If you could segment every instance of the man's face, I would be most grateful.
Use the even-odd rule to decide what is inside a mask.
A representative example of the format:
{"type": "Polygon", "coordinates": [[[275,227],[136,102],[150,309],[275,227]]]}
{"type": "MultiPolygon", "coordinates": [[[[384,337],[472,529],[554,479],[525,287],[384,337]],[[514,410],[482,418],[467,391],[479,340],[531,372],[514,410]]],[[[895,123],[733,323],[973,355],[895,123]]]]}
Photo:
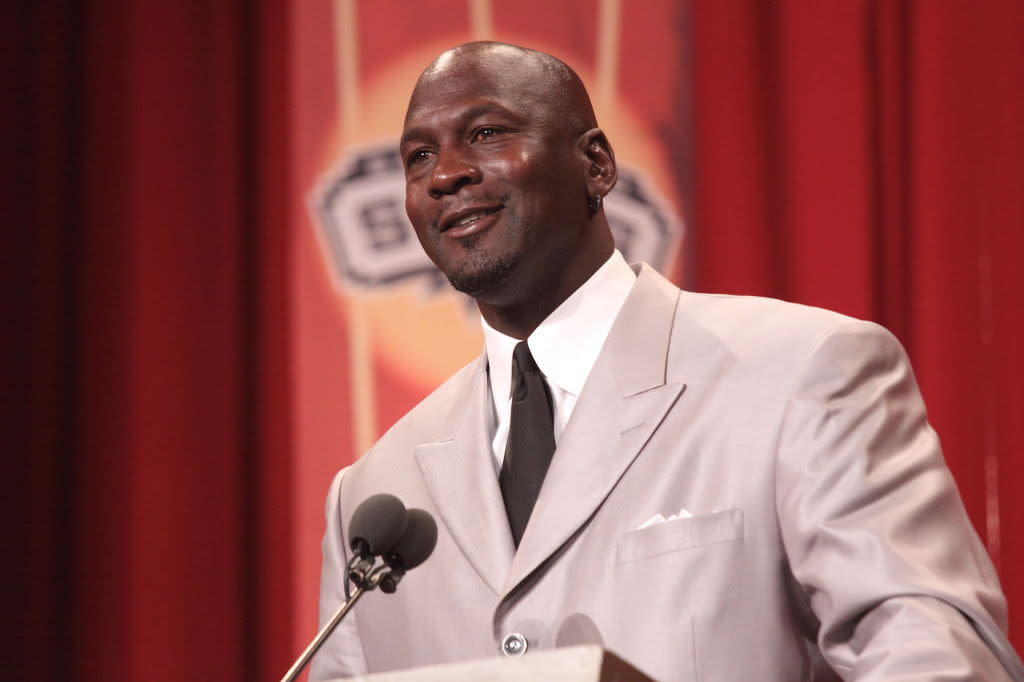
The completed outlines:
{"type": "Polygon", "coordinates": [[[491,302],[514,302],[537,291],[572,254],[585,229],[587,217],[583,158],[576,149],[575,134],[544,97],[543,87],[530,89],[530,78],[512,68],[500,77],[472,62],[447,68],[420,83],[408,110],[401,148],[406,170],[406,210],[426,253],[457,289],[491,302]]]}

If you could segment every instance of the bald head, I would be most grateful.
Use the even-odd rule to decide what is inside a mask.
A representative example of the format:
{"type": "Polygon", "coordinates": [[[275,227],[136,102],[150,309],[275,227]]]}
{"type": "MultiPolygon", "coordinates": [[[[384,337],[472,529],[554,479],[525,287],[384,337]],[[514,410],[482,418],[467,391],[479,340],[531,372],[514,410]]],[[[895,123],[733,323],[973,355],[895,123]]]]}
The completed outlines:
{"type": "Polygon", "coordinates": [[[420,75],[410,102],[410,112],[425,96],[433,96],[448,83],[458,80],[470,73],[484,76],[486,80],[502,89],[502,94],[520,97],[532,105],[543,109],[562,124],[574,136],[597,126],[596,117],[586,88],[577,73],[565,63],[552,55],[536,50],[499,42],[479,41],[456,46],[439,55],[420,75]]]}
{"type": "Polygon", "coordinates": [[[600,201],[614,186],[617,175],[611,146],[597,124],[590,100],[578,75],[562,61],[543,53],[502,43],[468,43],[442,53],[420,76],[410,101],[400,145],[406,176],[406,210],[424,250],[456,288],[475,297],[482,314],[495,329],[522,339],[610,256],[614,244],[600,201]]]}

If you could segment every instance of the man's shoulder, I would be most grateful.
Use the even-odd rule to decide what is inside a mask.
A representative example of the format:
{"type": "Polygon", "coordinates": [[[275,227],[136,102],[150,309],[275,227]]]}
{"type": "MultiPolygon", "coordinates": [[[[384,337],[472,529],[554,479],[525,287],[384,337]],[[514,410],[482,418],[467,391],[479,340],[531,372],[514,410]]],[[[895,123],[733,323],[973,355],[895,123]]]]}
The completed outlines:
{"type": "Polygon", "coordinates": [[[889,333],[877,324],[823,308],[759,296],[696,292],[679,288],[644,263],[636,268],[640,279],[647,283],[642,289],[644,296],[633,304],[644,311],[632,320],[643,320],[645,315],[671,313],[674,338],[680,331],[735,347],[739,351],[755,352],[776,345],[795,348],[814,343],[834,332],[849,328],[884,334],[889,333]],[[674,298],[676,306],[649,305],[659,298],[674,298]]]}
{"type": "Polygon", "coordinates": [[[891,334],[879,325],[826,309],[764,297],[700,293],[681,291],[674,321],[673,345],[678,352],[691,353],[697,348],[710,349],[725,353],[748,367],[801,361],[813,353],[826,339],[839,334],[848,334],[894,342],[891,334]]]}
{"type": "Polygon", "coordinates": [[[809,331],[820,331],[824,332],[851,324],[874,324],[837,312],[823,308],[771,298],[757,296],[691,292],[684,290],[680,292],[678,311],[680,320],[697,323],[724,336],[748,333],[755,329],[783,336],[789,333],[803,336],[809,331]]]}

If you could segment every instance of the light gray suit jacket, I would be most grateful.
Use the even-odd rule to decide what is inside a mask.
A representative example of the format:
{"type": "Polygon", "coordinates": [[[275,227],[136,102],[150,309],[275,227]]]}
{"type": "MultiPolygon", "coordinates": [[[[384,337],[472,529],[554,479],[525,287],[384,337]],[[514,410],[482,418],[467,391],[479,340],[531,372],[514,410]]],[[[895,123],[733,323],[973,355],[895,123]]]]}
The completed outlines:
{"type": "Polygon", "coordinates": [[[342,601],[349,517],[363,498],[387,491],[437,517],[440,537],[433,557],[406,576],[396,594],[368,593],[315,659],[311,680],[496,655],[506,633],[522,633],[533,650],[590,642],[603,644],[656,679],[713,681],[867,679],[1024,679],[1020,661],[1005,637],[1005,603],[993,568],[965,514],[901,346],[884,328],[833,313],[773,300],[684,293],[643,265],[564,430],[518,552],[513,545],[491,456],[492,412],[485,356],[460,371],[389,430],[364,458],[337,475],[328,494],[321,601],[321,623],[342,601]],[[668,517],[684,509],[693,516],[638,528],[656,513],[668,517]]]}

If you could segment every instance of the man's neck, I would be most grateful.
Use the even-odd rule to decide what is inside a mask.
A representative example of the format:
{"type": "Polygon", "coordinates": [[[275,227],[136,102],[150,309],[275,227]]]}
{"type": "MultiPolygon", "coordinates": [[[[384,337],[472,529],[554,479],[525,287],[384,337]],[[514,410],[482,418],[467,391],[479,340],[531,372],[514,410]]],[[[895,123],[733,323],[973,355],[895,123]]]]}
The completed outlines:
{"type": "Polygon", "coordinates": [[[513,302],[496,302],[477,298],[477,304],[481,315],[492,328],[508,336],[521,340],[525,339],[567,299],[588,280],[609,259],[615,247],[610,244],[606,253],[599,253],[587,263],[586,268],[578,268],[572,272],[566,270],[551,274],[558,279],[549,282],[534,292],[523,292],[513,298],[513,302]]]}
{"type": "Polygon", "coordinates": [[[568,297],[566,296],[557,301],[548,302],[541,306],[536,303],[505,306],[493,306],[478,300],[478,307],[482,316],[492,328],[508,336],[521,340],[525,339],[568,297]]]}

